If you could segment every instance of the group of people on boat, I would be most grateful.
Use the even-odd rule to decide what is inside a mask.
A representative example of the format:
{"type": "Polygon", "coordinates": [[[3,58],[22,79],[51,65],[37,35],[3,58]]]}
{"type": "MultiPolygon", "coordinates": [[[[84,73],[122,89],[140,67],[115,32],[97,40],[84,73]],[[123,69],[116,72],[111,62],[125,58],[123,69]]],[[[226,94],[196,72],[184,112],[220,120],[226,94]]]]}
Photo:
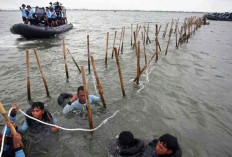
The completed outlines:
{"type": "Polygon", "coordinates": [[[43,25],[51,27],[56,27],[66,23],[67,21],[65,9],[63,6],[61,6],[59,2],[55,2],[54,5],[51,1],[49,7],[41,7],[36,6],[34,10],[32,9],[30,5],[21,4],[23,5],[20,8],[20,9],[22,13],[22,17],[24,24],[28,24],[30,22],[31,25],[45,24],[43,25]]]}
{"type": "MultiPolygon", "coordinates": [[[[173,157],[181,157],[182,153],[181,149],[176,137],[169,134],[165,134],[158,139],[155,139],[150,142],[147,142],[139,139],[135,139],[133,134],[129,131],[122,131],[117,139],[112,139],[108,145],[108,151],[111,156],[116,157],[120,156],[143,157],[164,157],[168,156],[173,157]]],[[[4,138],[5,142],[3,146],[3,157],[9,157],[13,156],[18,157],[25,157],[25,154],[20,144],[22,143],[22,138],[20,134],[25,133],[27,131],[36,134],[40,134],[44,129],[48,129],[55,133],[59,131],[59,127],[52,127],[41,123],[33,119],[26,117],[24,122],[22,126],[18,126],[15,124],[17,111],[20,109],[20,105],[12,105],[13,108],[9,116],[11,122],[7,124],[6,132],[6,136],[3,137],[3,130],[0,138],[0,142],[4,138]],[[11,137],[11,131],[9,128],[10,125],[13,125],[18,133],[15,136],[11,137]]],[[[62,114],[67,114],[74,110],[84,110],[86,106],[86,97],[84,92],[84,88],[85,87],[81,86],[77,88],[77,93],[73,94],[64,93],[59,96],[57,101],[59,105],[63,107],[62,114]],[[68,101],[64,99],[68,99],[68,101]]],[[[57,125],[57,121],[53,115],[44,107],[44,103],[40,102],[33,102],[30,108],[26,112],[26,114],[38,120],[48,123],[57,125]]],[[[101,98],[93,95],[89,95],[89,101],[92,105],[92,103],[101,102],[101,98]]],[[[99,84],[98,88],[102,90],[102,86],[103,85],[99,84]]]]}
{"type": "Polygon", "coordinates": [[[214,20],[230,21],[232,21],[232,13],[226,12],[224,13],[208,13],[205,15],[207,19],[214,20]]]}

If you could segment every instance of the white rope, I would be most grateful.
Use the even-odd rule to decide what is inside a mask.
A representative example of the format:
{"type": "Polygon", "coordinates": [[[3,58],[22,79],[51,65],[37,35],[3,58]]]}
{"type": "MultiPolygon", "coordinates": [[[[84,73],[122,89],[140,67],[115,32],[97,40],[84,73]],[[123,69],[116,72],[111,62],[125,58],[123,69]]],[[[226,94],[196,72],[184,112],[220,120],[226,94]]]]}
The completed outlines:
{"type": "MultiPolygon", "coordinates": [[[[5,133],[6,135],[7,125],[5,125],[3,133],[1,146],[0,157],[2,156],[4,144],[5,136],[6,136],[5,133]]],[[[9,111],[8,116],[8,118],[10,114],[12,109],[13,109],[12,107],[9,111]]]]}
{"type": "Polygon", "coordinates": [[[93,80],[94,85],[96,93],[96,95],[100,96],[99,95],[99,92],[97,90],[96,79],[94,74],[92,74],[91,77],[93,80]]]}
{"type": "Polygon", "coordinates": [[[102,122],[100,125],[93,129],[86,129],[78,128],[70,129],[59,126],[58,126],[54,124],[47,123],[37,119],[28,115],[20,109],[19,111],[27,117],[39,122],[43,124],[59,128],[60,129],[68,131],[85,131],[89,132],[90,131],[94,131],[98,129],[99,128],[110,119],[114,117],[117,113],[118,112],[120,111],[118,109],[114,114],[103,121],[102,122]]]}

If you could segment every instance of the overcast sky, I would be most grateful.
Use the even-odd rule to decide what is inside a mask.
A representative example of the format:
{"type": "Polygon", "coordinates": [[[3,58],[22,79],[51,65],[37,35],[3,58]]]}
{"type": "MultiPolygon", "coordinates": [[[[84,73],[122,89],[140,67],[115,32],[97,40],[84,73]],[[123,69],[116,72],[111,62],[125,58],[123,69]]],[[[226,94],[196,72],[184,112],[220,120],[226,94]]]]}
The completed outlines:
{"type": "MultiPolygon", "coordinates": [[[[58,1],[61,2],[66,8],[73,9],[95,9],[118,10],[116,9],[125,10],[150,10],[173,11],[189,11],[212,12],[232,12],[232,0],[62,0],[58,1]]],[[[47,6],[50,1],[48,0],[0,0],[0,8],[3,9],[16,9],[24,3],[24,4],[34,6],[47,6]]]]}

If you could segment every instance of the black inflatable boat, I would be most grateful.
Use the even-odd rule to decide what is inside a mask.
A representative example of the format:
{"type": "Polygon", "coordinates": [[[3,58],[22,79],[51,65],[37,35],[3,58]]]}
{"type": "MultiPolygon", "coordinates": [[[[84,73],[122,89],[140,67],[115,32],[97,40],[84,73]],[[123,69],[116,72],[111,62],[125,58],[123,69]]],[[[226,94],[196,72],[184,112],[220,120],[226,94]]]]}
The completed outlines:
{"type": "Polygon", "coordinates": [[[53,36],[57,34],[60,34],[69,30],[73,28],[73,26],[70,22],[70,24],[66,24],[56,27],[47,27],[42,24],[41,25],[37,25],[19,24],[14,24],[10,29],[11,33],[16,34],[18,34],[24,36],[26,38],[45,38],[53,36]]]}

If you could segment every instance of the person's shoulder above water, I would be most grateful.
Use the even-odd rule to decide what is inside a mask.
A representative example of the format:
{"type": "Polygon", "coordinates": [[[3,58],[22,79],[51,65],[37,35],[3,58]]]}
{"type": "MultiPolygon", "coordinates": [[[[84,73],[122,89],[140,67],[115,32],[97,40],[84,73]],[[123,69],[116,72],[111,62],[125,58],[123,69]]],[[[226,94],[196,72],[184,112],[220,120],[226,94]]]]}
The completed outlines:
{"type": "Polygon", "coordinates": [[[159,139],[155,139],[149,143],[146,147],[144,153],[143,151],[142,157],[181,157],[182,155],[182,151],[178,142],[177,138],[169,134],[163,134],[159,139]]]}

